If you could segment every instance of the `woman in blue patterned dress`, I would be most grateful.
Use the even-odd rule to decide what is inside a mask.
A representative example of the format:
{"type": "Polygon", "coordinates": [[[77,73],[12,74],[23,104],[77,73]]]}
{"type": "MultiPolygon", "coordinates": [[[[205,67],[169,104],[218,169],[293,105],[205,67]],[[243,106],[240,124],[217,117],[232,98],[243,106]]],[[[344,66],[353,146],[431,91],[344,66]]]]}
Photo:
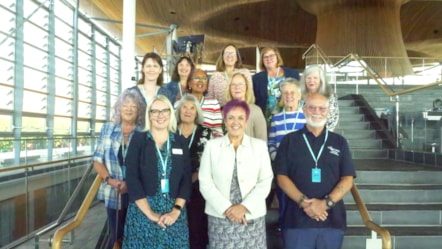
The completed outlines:
{"type": "Polygon", "coordinates": [[[201,161],[201,165],[199,173],[200,190],[206,201],[205,211],[208,216],[209,249],[244,249],[248,248],[259,249],[267,249],[265,223],[266,205],[265,200],[269,192],[273,176],[269,155],[265,141],[245,135],[250,110],[247,103],[240,100],[231,100],[224,106],[223,115],[227,131],[227,135],[207,142],[201,161]]]}
{"type": "Polygon", "coordinates": [[[175,133],[176,129],[176,119],[172,112],[173,108],[168,98],[162,95],[156,95],[151,101],[146,111],[146,128],[144,132],[135,133],[130,144],[127,156],[127,184],[130,201],[127,214],[124,235],[123,248],[146,249],[189,249],[187,214],[185,204],[191,193],[191,169],[189,153],[186,140],[175,133]]]}

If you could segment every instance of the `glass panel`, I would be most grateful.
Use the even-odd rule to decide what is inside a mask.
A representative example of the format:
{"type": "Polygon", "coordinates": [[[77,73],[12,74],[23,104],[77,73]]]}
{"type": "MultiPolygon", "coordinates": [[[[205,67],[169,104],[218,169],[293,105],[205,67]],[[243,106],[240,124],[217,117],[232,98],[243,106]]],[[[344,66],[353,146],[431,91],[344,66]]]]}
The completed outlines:
{"type": "Polygon", "coordinates": [[[0,6],[1,6],[14,12],[15,14],[15,6],[16,0],[4,0],[0,1],[0,6]]]}
{"type": "Polygon", "coordinates": [[[80,83],[86,85],[90,85],[92,79],[91,72],[87,70],[82,68],[78,68],[79,80],[80,83]]]}
{"type": "Polygon", "coordinates": [[[105,122],[96,122],[95,126],[96,130],[95,128],[95,134],[98,135],[100,134],[102,127],[103,126],[105,122]]]}
{"type": "MultiPolygon", "coordinates": [[[[24,41],[27,43],[31,44],[36,47],[42,49],[47,50],[48,46],[48,42],[47,37],[48,33],[35,25],[31,23],[25,22],[24,25],[24,41]]],[[[33,51],[28,48],[28,50],[25,46],[25,55],[28,56],[40,56],[38,57],[31,57],[39,60],[39,59],[44,57],[45,56],[38,55],[36,51],[33,51]],[[27,54],[29,53],[33,53],[31,55],[27,54]]],[[[28,63],[32,63],[33,61],[34,67],[36,62],[33,60],[25,60],[25,64],[28,63]]]]}
{"type": "Polygon", "coordinates": [[[81,51],[82,52],[87,53],[89,56],[91,53],[91,43],[90,38],[83,35],[84,34],[79,34],[78,37],[78,47],[81,51]]]}
{"type": "MultiPolygon", "coordinates": [[[[55,38],[56,57],[64,59],[69,61],[71,60],[73,55],[72,53],[73,49],[72,45],[61,39],[57,38],[55,38]]],[[[65,75],[64,77],[66,77],[65,75]]]]}
{"type": "Polygon", "coordinates": [[[90,55],[87,54],[81,51],[79,51],[78,56],[79,67],[90,70],[92,68],[91,59],[90,55]]]}
{"type": "Polygon", "coordinates": [[[72,64],[63,60],[56,58],[55,59],[56,66],[55,69],[55,74],[58,76],[70,79],[72,78],[73,71],[72,68],[72,64]]]}
{"type": "Polygon", "coordinates": [[[88,87],[82,85],[79,85],[79,99],[86,102],[90,102],[91,100],[91,89],[92,88],[88,87]]]}
{"type": "Polygon", "coordinates": [[[97,104],[106,105],[107,93],[103,91],[97,91],[96,96],[97,100],[97,104]]]}
{"type": "Polygon", "coordinates": [[[104,106],[97,106],[96,115],[96,119],[101,120],[106,120],[106,107],[104,106]]]}
{"type": "Polygon", "coordinates": [[[5,61],[1,59],[0,60],[0,83],[7,84],[12,86],[14,83],[14,76],[13,78],[14,72],[14,64],[10,62],[5,61]]]}
{"type": "MultiPolygon", "coordinates": [[[[73,28],[69,25],[67,24],[63,21],[57,18],[55,20],[55,27],[56,33],[55,31],[55,36],[67,42],[72,43],[73,37],[73,28]]],[[[65,19],[68,20],[72,20],[70,19],[65,19]]]]}
{"type": "MultiPolygon", "coordinates": [[[[0,25],[0,33],[2,32],[8,35],[11,34],[11,30],[13,33],[13,31],[15,27],[15,18],[14,14],[1,8],[0,9],[0,23],[2,23],[2,25],[0,25]]],[[[2,41],[4,39],[3,36],[4,35],[0,35],[2,41]]]]}
{"type": "Polygon", "coordinates": [[[22,119],[22,132],[45,132],[46,130],[46,119],[44,118],[29,117],[23,116],[22,119]]]}
{"type": "Polygon", "coordinates": [[[105,78],[106,77],[102,77],[98,75],[96,75],[96,86],[98,90],[100,90],[105,91],[106,89],[107,82],[105,78]]]}
{"type": "Polygon", "coordinates": [[[42,113],[46,113],[47,109],[46,105],[47,103],[47,99],[46,95],[41,94],[28,91],[24,91],[24,93],[23,110],[25,112],[42,113]]]}
{"type": "MultiPolygon", "coordinates": [[[[12,110],[14,105],[13,102],[14,91],[12,87],[1,86],[0,84],[0,92],[4,94],[1,95],[3,95],[1,99],[0,97],[0,109],[11,110],[12,110]]],[[[2,131],[1,127],[0,126],[0,131],[2,131]]]]}
{"type": "Polygon", "coordinates": [[[69,81],[63,79],[57,78],[55,78],[56,92],[56,96],[61,96],[71,98],[72,96],[72,91],[73,83],[69,81]]]}
{"type": "MultiPolygon", "coordinates": [[[[42,27],[47,27],[48,23],[48,13],[45,8],[41,6],[41,4],[37,5],[31,1],[24,1],[24,17],[28,19],[31,22],[37,24],[42,27]]],[[[46,3],[46,8],[48,4],[49,3],[46,3]]]]}
{"type": "MultiPolygon", "coordinates": [[[[47,92],[47,75],[48,74],[25,67],[24,70],[24,88],[26,89],[38,91],[47,92]]],[[[34,104],[30,101],[32,99],[24,99],[28,101],[23,101],[26,102],[31,102],[30,104],[34,104]]]]}
{"type": "MultiPolygon", "coordinates": [[[[0,132],[12,132],[12,116],[10,115],[0,115],[0,132]]],[[[0,150],[3,150],[5,148],[0,148],[0,150]]]]}
{"type": "MultiPolygon", "coordinates": [[[[73,11],[69,6],[65,5],[63,1],[54,1],[54,8],[55,16],[62,19],[67,20],[73,20],[73,16],[74,12],[73,11]]],[[[62,30],[64,29],[59,29],[61,28],[56,26],[57,33],[62,30]]]]}
{"type": "MultiPolygon", "coordinates": [[[[83,20],[84,19],[79,18],[78,23],[78,29],[87,36],[90,37],[92,35],[91,24],[83,20]]],[[[88,38],[86,39],[90,40],[90,38],[88,38]]]]}
{"type": "Polygon", "coordinates": [[[70,134],[72,118],[58,117],[54,117],[54,134],[57,135],[68,135],[70,134]]]}
{"type": "Polygon", "coordinates": [[[90,133],[90,122],[88,121],[78,121],[77,124],[77,129],[79,133],[90,133]]]}
{"type": "MultiPolygon", "coordinates": [[[[81,102],[79,102],[78,107],[78,117],[81,118],[91,118],[91,108],[90,104],[81,102]]],[[[78,131],[80,132],[80,127],[78,127],[78,131]]]]}
{"type": "Polygon", "coordinates": [[[69,99],[62,98],[56,97],[55,100],[55,115],[64,115],[62,116],[69,115],[67,116],[72,115],[72,104],[71,106],[72,101],[69,99]]]}

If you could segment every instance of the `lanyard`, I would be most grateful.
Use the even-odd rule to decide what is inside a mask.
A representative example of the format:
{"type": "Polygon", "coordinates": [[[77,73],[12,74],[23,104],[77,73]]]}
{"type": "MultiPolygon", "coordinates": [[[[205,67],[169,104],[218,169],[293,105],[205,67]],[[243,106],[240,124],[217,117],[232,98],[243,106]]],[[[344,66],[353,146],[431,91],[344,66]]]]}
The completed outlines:
{"type": "MultiPolygon", "coordinates": [[[[160,159],[163,170],[163,174],[164,178],[166,178],[167,172],[166,173],[167,167],[168,156],[166,155],[165,161],[158,147],[155,142],[155,146],[158,154],[159,159],[160,159]]],[[[168,137],[167,142],[167,149],[166,154],[169,153],[170,147],[170,142],[168,137]]]]}
{"type": "Polygon", "coordinates": [[[183,96],[181,84],[182,83],[178,82],[178,87],[180,95],[181,98],[183,96]]]}
{"type": "MultiPolygon", "coordinates": [[[[284,108],[283,112],[284,124],[285,129],[285,133],[287,133],[287,127],[286,112],[284,108]]],[[[298,120],[299,112],[299,110],[296,114],[295,121],[291,130],[292,131],[294,131],[297,123],[296,121],[298,120]]]]}
{"type": "Polygon", "coordinates": [[[227,73],[227,70],[224,71],[224,72],[227,84],[228,82],[229,84],[230,78],[227,73]]]}
{"type": "Polygon", "coordinates": [[[312,149],[310,144],[307,139],[304,132],[303,137],[307,146],[312,157],[315,162],[315,168],[317,168],[318,161],[321,155],[326,142],[328,138],[328,130],[326,130],[325,138],[323,143],[317,156],[315,158],[315,156],[312,149]]]}
{"type": "MultiPolygon", "coordinates": [[[[188,147],[190,149],[193,142],[195,133],[197,127],[196,124],[193,130],[191,138],[189,142],[188,147]]],[[[181,128],[179,130],[179,135],[182,135],[181,128]]]]}
{"type": "Polygon", "coordinates": [[[200,106],[202,106],[204,102],[204,97],[203,95],[200,102],[200,106]]]}

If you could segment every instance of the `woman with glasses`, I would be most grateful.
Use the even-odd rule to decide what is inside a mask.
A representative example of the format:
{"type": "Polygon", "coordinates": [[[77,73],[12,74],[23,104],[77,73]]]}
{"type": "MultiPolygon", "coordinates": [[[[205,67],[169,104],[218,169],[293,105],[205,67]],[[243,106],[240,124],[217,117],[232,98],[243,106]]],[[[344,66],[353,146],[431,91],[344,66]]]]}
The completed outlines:
{"type": "Polygon", "coordinates": [[[208,243],[207,226],[207,217],[204,212],[205,202],[199,190],[198,172],[200,165],[200,160],[206,144],[212,137],[212,133],[210,129],[202,126],[203,120],[202,110],[196,97],[190,94],[187,94],[178,102],[176,110],[176,115],[178,123],[178,134],[186,138],[190,152],[192,171],[192,191],[191,198],[187,205],[187,210],[189,226],[189,231],[190,249],[205,249],[208,243]]]}
{"type": "Polygon", "coordinates": [[[217,99],[222,108],[226,102],[225,97],[225,90],[232,77],[235,72],[242,72],[247,78],[251,85],[252,84],[251,75],[248,69],[242,67],[242,60],[238,49],[235,45],[231,44],[227,44],[222,50],[216,62],[216,72],[213,73],[210,79],[207,97],[217,99]]]}
{"type": "Polygon", "coordinates": [[[220,105],[217,99],[210,98],[205,96],[208,88],[208,77],[205,71],[199,69],[195,69],[189,77],[188,84],[190,93],[195,96],[200,104],[203,114],[203,126],[211,129],[214,137],[218,137],[223,136],[223,132],[222,127],[223,122],[220,105]]]}
{"type": "Polygon", "coordinates": [[[329,108],[329,112],[327,118],[326,126],[328,130],[333,131],[338,123],[339,117],[339,109],[338,102],[337,98],[332,89],[328,83],[326,79],[325,74],[322,68],[317,66],[312,66],[305,69],[302,77],[300,82],[300,86],[303,98],[312,93],[320,93],[328,98],[329,108]]]}
{"type": "Polygon", "coordinates": [[[255,104],[259,106],[264,114],[269,126],[270,124],[271,116],[281,111],[283,104],[281,100],[281,94],[279,85],[284,78],[291,77],[299,80],[299,74],[297,70],[289,68],[283,66],[283,60],[278,49],[275,47],[266,47],[261,50],[260,57],[260,67],[262,71],[253,76],[253,89],[256,100],[255,104]]]}
{"type": "Polygon", "coordinates": [[[265,119],[263,114],[259,107],[254,104],[255,100],[253,90],[250,85],[246,76],[240,72],[237,72],[232,75],[231,81],[228,84],[226,91],[226,100],[229,101],[233,99],[245,101],[249,106],[250,111],[250,115],[249,119],[247,123],[246,131],[245,131],[247,135],[267,141],[267,128],[265,119]]]}
{"type": "Polygon", "coordinates": [[[127,89],[120,94],[113,108],[113,114],[110,122],[104,124],[97,142],[97,146],[93,158],[93,164],[94,168],[103,180],[97,196],[98,199],[104,201],[108,218],[108,223],[110,234],[110,239],[106,248],[113,248],[115,243],[121,244],[123,237],[123,231],[128,203],[128,198],[126,182],[126,162],[128,146],[135,131],[143,128],[145,120],[145,109],[143,101],[141,97],[136,91],[127,89]]]}
{"type": "Polygon", "coordinates": [[[126,219],[123,248],[145,249],[156,248],[189,248],[187,213],[185,205],[190,196],[191,190],[191,166],[187,141],[176,133],[176,119],[172,112],[173,108],[169,100],[163,95],[159,95],[152,98],[146,112],[146,127],[143,132],[138,132],[134,134],[128,150],[126,161],[127,167],[127,184],[130,201],[126,219]]]}
{"type": "Polygon", "coordinates": [[[221,138],[214,139],[207,142],[206,146],[201,159],[201,165],[199,173],[200,190],[206,201],[205,211],[208,216],[209,249],[225,249],[229,248],[242,249],[267,249],[265,221],[266,209],[265,199],[269,192],[273,176],[271,165],[266,143],[260,139],[250,137],[245,132],[250,113],[249,104],[240,100],[231,100],[224,105],[223,113],[227,134],[221,138]]]}
{"type": "Polygon", "coordinates": [[[188,78],[191,72],[195,67],[193,62],[190,57],[182,56],[176,63],[174,70],[172,74],[172,81],[168,83],[165,87],[169,90],[172,96],[174,96],[174,101],[176,102],[180,100],[188,91],[188,87],[187,82],[188,82],[188,78]]]}
{"type": "Polygon", "coordinates": [[[153,52],[150,52],[145,54],[142,61],[141,75],[141,79],[138,81],[136,86],[129,88],[134,89],[144,98],[145,104],[149,103],[152,98],[157,95],[165,95],[173,105],[175,98],[167,88],[163,86],[163,65],[161,57],[157,54],[153,52]]]}

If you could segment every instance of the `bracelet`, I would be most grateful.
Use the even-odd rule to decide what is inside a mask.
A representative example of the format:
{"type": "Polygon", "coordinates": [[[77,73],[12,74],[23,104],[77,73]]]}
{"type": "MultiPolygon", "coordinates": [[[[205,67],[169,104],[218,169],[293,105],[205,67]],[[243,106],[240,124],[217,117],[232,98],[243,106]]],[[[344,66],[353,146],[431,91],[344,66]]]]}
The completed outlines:
{"type": "Polygon", "coordinates": [[[176,204],[173,206],[173,208],[178,210],[179,211],[183,210],[182,209],[182,207],[180,205],[176,204]]]}
{"type": "Polygon", "coordinates": [[[303,193],[302,195],[298,202],[297,203],[299,207],[302,207],[302,203],[303,203],[306,197],[303,193]]]}

